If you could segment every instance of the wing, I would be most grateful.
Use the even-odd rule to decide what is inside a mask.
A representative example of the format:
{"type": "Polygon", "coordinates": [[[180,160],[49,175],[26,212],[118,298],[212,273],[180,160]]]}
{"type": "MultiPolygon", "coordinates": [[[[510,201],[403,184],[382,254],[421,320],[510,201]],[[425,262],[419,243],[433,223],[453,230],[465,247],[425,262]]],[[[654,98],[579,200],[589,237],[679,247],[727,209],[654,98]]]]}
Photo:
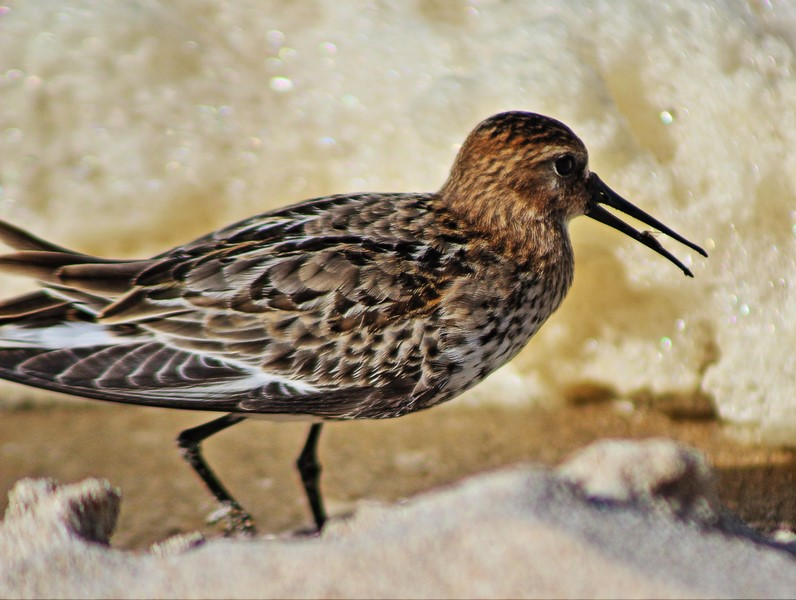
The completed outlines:
{"type": "Polygon", "coordinates": [[[452,260],[462,239],[452,228],[447,239],[427,240],[429,195],[363,195],[325,198],[250,219],[146,261],[107,261],[48,247],[40,249],[21,243],[22,252],[0,258],[2,268],[31,272],[48,286],[48,291],[0,307],[0,359],[0,377],[68,393],[111,400],[187,408],[279,414],[306,414],[330,418],[367,416],[368,406],[397,415],[422,404],[438,392],[440,378],[457,367],[441,358],[439,333],[440,303],[455,279],[470,275],[461,260],[452,260]]]}

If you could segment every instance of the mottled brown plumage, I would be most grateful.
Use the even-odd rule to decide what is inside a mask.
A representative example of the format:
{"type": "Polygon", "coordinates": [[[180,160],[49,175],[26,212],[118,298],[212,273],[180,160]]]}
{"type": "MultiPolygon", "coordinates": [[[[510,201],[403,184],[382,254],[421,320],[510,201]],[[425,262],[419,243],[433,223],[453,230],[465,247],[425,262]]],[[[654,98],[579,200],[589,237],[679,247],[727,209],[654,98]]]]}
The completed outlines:
{"type": "MultiPolygon", "coordinates": [[[[319,198],[247,219],[148,260],[114,261],[74,253],[0,222],[0,238],[18,251],[0,257],[0,268],[38,278],[44,289],[0,304],[0,378],[82,396],[129,403],[227,412],[231,414],[180,436],[182,450],[216,496],[233,510],[237,528],[250,528],[250,521],[203,463],[198,444],[210,435],[251,415],[298,416],[314,420],[395,417],[454,398],[513,357],[561,303],[573,279],[573,255],[566,224],[582,213],[622,230],[690,272],[650,236],[638,233],[599,206],[606,203],[705,253],[615,194],[588,170],[585,145],[562,123],[536,114],[517,112],[499,114],[481,123],[467,138],[441,191],[428,194],[352,194],[319,198]]],[[[315,447],[320,426],[315,424],[302,456],[302,473],[318,528],[325,518],[317,486],[315,447]]]]}

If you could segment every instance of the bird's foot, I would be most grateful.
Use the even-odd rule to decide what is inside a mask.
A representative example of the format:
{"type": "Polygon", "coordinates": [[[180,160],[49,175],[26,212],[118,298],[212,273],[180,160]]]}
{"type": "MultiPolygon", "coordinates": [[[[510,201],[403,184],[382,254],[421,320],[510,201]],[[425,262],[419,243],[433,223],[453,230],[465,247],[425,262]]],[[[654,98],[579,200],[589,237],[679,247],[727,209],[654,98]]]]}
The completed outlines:
{"type": "Polygon", "coordinates": [[[293,531],[291,536],[303,539],[320,537],[322,530],[316,527],[311,527],[303,527],[293,531]]]}
{"type": "Polygon", "coordinates": [[[222,502],[219,508],[208,516],[208,523],[212,525],[223,523],[224,531],[224,535],[230,537],[252,537],[256,535],[256,528],[254,520],[238,503],[222,502]]]}

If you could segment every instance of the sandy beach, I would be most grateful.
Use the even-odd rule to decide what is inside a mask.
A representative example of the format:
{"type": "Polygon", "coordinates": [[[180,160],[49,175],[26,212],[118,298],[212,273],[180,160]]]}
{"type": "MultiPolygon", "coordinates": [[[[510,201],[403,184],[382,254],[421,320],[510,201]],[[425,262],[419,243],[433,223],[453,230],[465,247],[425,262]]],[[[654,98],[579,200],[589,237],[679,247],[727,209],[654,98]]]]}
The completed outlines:
{"type": "MultiPolygon", "coordinates": [[[[540,413],[486,414],[465,409],[428,412],[437,417],[405,419],[402,431],[354,425],[349,432],[331,433],[324,456],[334,517],[320,538],[297,534],[295,529],[308,523],[295,478],[276,473],[268,486],[251,452],[269,437],[273,465],[285,463],[278,449],[287,447],[290,426],[280,435],[231,440],[210,454],[272,534],[252,539],[225,539],[210,527],[202,527],[197,505],[207,507],[197,483],[159,467],[169,461],[151,444],[138,444],[114,470],[113,485],[92,479],[59,488],[48,487],[39,479],[19,483],[0,531],[0,593],[5,597],[578,597],[789,597],[796,581],[794,536],[781,530],[784,520],[793,518],[793,501],[785,495],[774,497],[796,473],[791,455],[735,445],[714,424],[670,424],[664,433],[702,443],[716,465],[716,480],[701,453],[659,436],[665,416],[641,413],[630,415],[591,406],[540,413]],[[599,433],[648,439],[597,442],[556,469],[532,466],[527,459],[551,459],[565,452],[564,446],[599,433]],[[462,474],[506,459],[516,464],[469,477],[462,474]],[[481,423],[481,452],[460,441],[476,434],[475,420],[481,423]],[[579,428],[564,427],[564,417],[581,416],[579,428]],[[757,523],[757,530],[746,526],[735,513],[757,523]],[[120,506],[119,532],[110,535],[120,506]],[[259,471],[257,480],[243,474],[247,468],[259,471]],[[556,437],[542,433],[560,424],[556,437]],[[759,533],[779,527],[776,537],[759,533]],[[414,495],[415,488],[431,489],[414,495]]],[[[85,431],[87,411],[72,408],[76,436],[91,445],[85,431]]],[[[80,455],[73,457],[81,469],[92,469],[80,455]]]]}
{"type": "MultiPolygon", "coordinates": [[[[361,501],[394,502],[490,470],[520,464],[554,466],[582,447],[604,438],[636,439],[665,436],[693,446],[705,453],[716,471],[720,499],[745,521],[766,535],[796,524],[796,499],[791,492],[796,481],[796,456],[792,451],[745,443],[725,427],[710,419],[675,419],[655,410],[634,407],[626,402],[606,401],[576,405],[516,408],[450,405],[396,420],[331,424],[319,452],[324,467],[323,486],[333,514],[347,514],[361,501]]],[[[100,476],[123,491],[124,502],[112,545],[124,549],[142,549],[169,536],[197,530],[209,536],[219,535],[219,529],[206,525],[205,518],[215,507],[211,496],[177,454],[173,439],[181,429],[204,421],[206,414],[86,403],[79,405],[41,407],[5,412],[0,420],[0,489],[3,499],[19,478],[47,476],[65,483],[100,476]]],[[[293,463],[302,443],[307,425],[299,423],[250,422],[207,443],[207,457],[242,502],[249,507],[263,532],[277,533],[309,527],[310,517],[293,463]]]]}

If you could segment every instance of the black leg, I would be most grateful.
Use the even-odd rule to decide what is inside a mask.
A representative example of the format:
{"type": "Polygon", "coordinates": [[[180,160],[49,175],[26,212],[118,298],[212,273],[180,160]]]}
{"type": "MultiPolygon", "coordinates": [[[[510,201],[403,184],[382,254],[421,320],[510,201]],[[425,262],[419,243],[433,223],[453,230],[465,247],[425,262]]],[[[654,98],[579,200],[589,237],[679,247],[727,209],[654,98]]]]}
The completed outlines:
{"type": "Polygon", "coordinates": [[[212,471],[202,456],[200,446],[205,439],[231,426],[243,421],[245,417],[229,414],[199,426],[181,432],[177,439],[177,443],[183,457],[189,463],[221,505],[225,512],[225,517],[228,521],[227,533],[243,533],[249,535],[255,534],[254,520],[242,508],[221,483],[212,471]]]}
{"type": "Polygon", "coordinates": [[[313,515],[318,532],[322,530],[324,524],[327,519],[319,486],[321,470],[317,457],[317,444],[321,432],[322,424],[316,423],[311,425],[306,442],[296,464],[298,468],[302,481],[313,515]]]}

